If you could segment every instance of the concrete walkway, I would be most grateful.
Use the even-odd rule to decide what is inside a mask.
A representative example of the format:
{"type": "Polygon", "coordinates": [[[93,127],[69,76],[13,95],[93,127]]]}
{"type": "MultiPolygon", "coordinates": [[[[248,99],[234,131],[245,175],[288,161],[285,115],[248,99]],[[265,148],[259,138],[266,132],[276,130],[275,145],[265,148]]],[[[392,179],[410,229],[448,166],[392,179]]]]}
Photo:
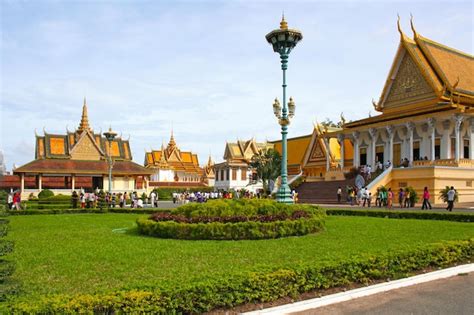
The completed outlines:
{"type": "MultiPolygon", "coordinates": [[[[336,305],[339,303],[345,302],[350,304],[357,303],[357,299],[373,296],[375,301],[379,300],[375,295],[397,289],[405,288],[437,280],[446,279],[461,274],[467,274],[471,273],[470,278],[474,270],[474,264],[467,264],[406,278],[378,284],[371,286],[338,293],[322,297],[293,303],[261,310],[245,313],[246,315],[281,314],[331,314],[320,311],[330,305],[336,305]]],[[[467,302],[464,294],[460,301],[467,307],[473,303],[469,304],[472,299],[473,287],[467,281],[467,291],[469,299],[467,302]]],[[[364,309],[359,309],[352,309],[355,314],[365,314],[364,309]]],[[[430,312],[422,312],[418,314],[442,314],[435,309],[430,312]]],[[[413,310],[405,313],[402,310],[401,314],[414,314],[413,310]]],[[[383,314],[399,314],[396,312],[391,312],[383,314]]],[[[416,297],[412,303],[417,304],[416,297]]],[[[456,292],[460,289],[450,289],[456,292]]],[[[377,309],[374,313],[380,314],[377,309]]],[[[445,294],[441,291],[440,295],[445,294]]]]}

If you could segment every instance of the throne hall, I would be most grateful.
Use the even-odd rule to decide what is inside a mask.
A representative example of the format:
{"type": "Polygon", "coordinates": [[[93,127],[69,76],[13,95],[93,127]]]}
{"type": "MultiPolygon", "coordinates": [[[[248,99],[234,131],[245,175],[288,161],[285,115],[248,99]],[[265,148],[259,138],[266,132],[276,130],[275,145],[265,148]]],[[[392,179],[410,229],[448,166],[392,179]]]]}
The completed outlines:
{"type": "MultiPolygon", "coordinates": [[[[369,188],[373,192],[378,186],[383,185],[396,190],[411,185],[421,194],[424,186],[428,186],[432,192],[432,201],[439,202],[437,198],[439,190],[447,186],[454,186],[459,193],[459,202],[474,201],[474,56],[446,46],[424,37],[417,32],[411,20],[413,38],[409,38],[402,30],[399,23],[400,43],[380,98],[372,103],[379,115],[348,123],[344,122],[342,129],[324,134],[325,143],[336,140],[340,143],[349,140],[353,151],[351,164],[347,165],[346,159],[340,159],[336,165],[326,164],[326,171],[336,173],[346,172],[353,166],[371,165],[373,169],[380,165],[391,165],[369,188]]],[[[339,156],[345,156],[344,151],[348,146],[339,146],[339,156]]]]}

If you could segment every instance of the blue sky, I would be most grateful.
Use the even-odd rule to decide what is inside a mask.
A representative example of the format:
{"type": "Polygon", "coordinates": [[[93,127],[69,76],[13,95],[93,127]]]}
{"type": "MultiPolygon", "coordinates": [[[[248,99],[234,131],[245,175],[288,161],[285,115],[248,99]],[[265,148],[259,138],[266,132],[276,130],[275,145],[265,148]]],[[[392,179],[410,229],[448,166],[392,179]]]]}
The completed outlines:
{"type": "Polygon", "coordinates": [[[134,161],[143,163],[144,150],[159,149],[163,141],[167,144],[172,126],[180,149],[198,153],[201,163],[205,163],[209,154],[221,162],[226,141],[255,137],[260,141],[280,138],[279,127],[272,113],[272,101],[277,95],[281,100],[281,75],[278,56],[266,42],[264,36],[278,26],[283,9],[290,27],[301,29],[304,38],[290,55],[288,75],[288,94],[296,100],[296,115],[290,127],[290,137],[312,133],[313,120],[338,119],[341,112],[350,120],[365,118],[372,111],[371,98],[378,99],[399,43],[396,19],[399,12],[404,32],[412,36],[409,24],[410,11],[414,16],[416,29],[423,36],[472,54],[473,50],[473,2],[397,1],[393,2],[359,1],[36,1],[3,1],[1,5],[1,52],[0,85],[1,123],[0,148],[4,153],[8,170],[14,163],[20,165],[34,159],[34,130],[41,134],[44,126],[48,133],[64,133],[67,125],[71,131],[76,128],[80,120],[83,97],[87,98],[90,122],[95,131],[104,130],[110,125],[126,138],[130,135],[134,161]]]}

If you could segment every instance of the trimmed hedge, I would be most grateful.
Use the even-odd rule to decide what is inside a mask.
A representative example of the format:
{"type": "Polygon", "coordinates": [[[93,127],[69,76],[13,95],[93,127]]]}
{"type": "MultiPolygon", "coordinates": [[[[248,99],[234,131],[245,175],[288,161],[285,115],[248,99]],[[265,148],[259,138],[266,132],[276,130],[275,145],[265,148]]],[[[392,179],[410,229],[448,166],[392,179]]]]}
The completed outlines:
{"type": "Polygon", "coordinates": [[[156,237],[195,240],[230,240],[261,239],[278,238],[292,236],[299,236],[318,232],[324,229],[324,219],[323,215],[315,215],[309,218],[303,218],[295,220],[274,221],[262,223],[262,222],[251,221],[232,223],[222,223],[218,222],[206,223],[180,223],[172,221],[161,221],[157,222],[149,219],[137,219],[138,231],[142,234],[156,237]]]}
{"type": "Polygon", "coordinates": [[[146,235],[164,238],[171,238],[197,240],[211,239],[220,240],[265,239],[293,236],[299,236],[318,232],[324,229],[324,223],[325,213],[316,206],[306,205],[291,205],[279,203],[272,200],[240,199],[238,200],[215,200],[204,203],[191,203],[172,210],[170,216],[153,216],[148,219],[138,219],[137,223],[139,232],[146,235]]]}
{"type": "Polygon", "coordinates": [[[93,213],[97,214],[106,213],[119,213],[142,214],[152,214],[158,212],[156,211],[170,212],[172,209],[150,208],[133,209],[127,208],[106,208],[102,209],[96,208],[83,208],[72,209],[52,209],[44,210],[38,209],[16,210],[10,210],[7,212],[11,215],[40,215],[63,214],[76,214],[93,213]]]}
{"type": "Polygon", "coordinates": [[[364,210],[342,209],[327,209],[326,211],[327,215],[357,216],[379,217],[384,218],[407,219],[437,220],[441,220],[463,222],[474,222],[474,214],[464,213],[446,213],[438,212],[416,211],[409,211],[387,210],[364,210]]]}
{"type": "Polygon", "coordinates": [[[362,256],[343,263],[335,263],[320,267],[309,265],[300,265],[287,269],[281,269],[268,272],[256,272],[224,277],[220,279],[210,280],[164,290],[146,288],[91,295],[78,295],[74,296],[62,295],[48,296],[43,298],[12,302],[7,306],[12,313],[44,314],[53,313],[97,313],[106,314],[123,313],[184,314],[208,312],[218,308],[228,308],[247,303],[269,302],[286,296],[297,297],[300,293],[357,283],[367,284],[375,280],[400,278],[408,276],[413,272],[429,268],[445,267],[458,263],[463,263],[471,259],[474,252],[474,239],[460,241],[453,241],[421,246],[414,250],[400,251],[378,256],[362,256]]]}

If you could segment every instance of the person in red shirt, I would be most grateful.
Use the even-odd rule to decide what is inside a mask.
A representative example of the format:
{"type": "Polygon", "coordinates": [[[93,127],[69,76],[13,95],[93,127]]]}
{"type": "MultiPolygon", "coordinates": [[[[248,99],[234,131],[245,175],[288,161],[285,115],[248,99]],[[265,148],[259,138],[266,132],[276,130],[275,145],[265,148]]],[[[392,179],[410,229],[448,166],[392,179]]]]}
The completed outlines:
{"type": "Polygon", "coordinates": [[[428,187],[424,187],[423,198],[422,210],[427,209],[432,209],[432,207],[429,201],[430,195],[429,190],[428,192],[428,187]]]}

